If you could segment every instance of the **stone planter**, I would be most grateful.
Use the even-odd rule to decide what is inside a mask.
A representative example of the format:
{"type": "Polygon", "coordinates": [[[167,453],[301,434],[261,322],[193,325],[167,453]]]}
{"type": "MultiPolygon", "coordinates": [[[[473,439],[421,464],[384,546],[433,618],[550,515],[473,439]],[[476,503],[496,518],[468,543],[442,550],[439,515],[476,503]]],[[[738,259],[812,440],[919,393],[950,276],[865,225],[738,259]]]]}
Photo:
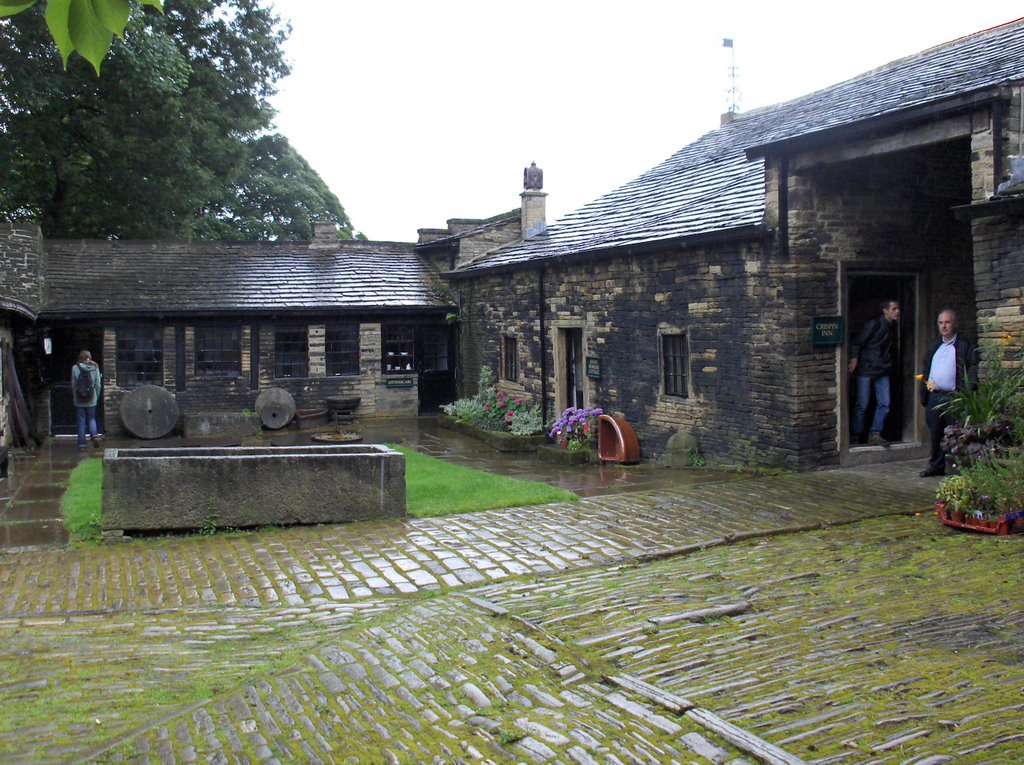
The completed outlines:
{"type": "Polygon", "coordinates": [[[405,517],[406,513],[405,463],[403,454],[381,445],[316,445],[283,447],[263,447],[106,449],[104,457],[102,529],[105,536],[117,535],[127,531],[170,531],[206,528],[244,528],[269,525],[318,524],[405,517]]]}
{"type": "Polygon", "coordinates": [[[548,437],[543,434],[528,436],[517,436],[507,432],[495,431],[486,431],[446,415],[439,415],[438,420],[439,424],[445,428],[473,438],[483,442],[500,452],[535,452],[540,447],[550,443],[548,437]]]}
{"type": "Polygon", "coordinates": [[[570,465],[583,465],[598,461],[597,453],[593,449],[588,449],[580,451],[571,451],[559,445],[547,445],[537,449],[537,455],[540,460],[547,462],[570,465]]]}

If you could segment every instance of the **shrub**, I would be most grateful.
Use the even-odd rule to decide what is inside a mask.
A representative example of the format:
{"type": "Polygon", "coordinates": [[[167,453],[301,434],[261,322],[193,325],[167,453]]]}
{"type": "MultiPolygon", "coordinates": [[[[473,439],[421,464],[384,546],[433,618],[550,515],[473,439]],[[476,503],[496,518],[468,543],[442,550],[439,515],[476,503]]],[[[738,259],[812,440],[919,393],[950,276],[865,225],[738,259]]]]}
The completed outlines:
{"type": "Polygon", "coordinates": [[[542,432],[543,428],[539,407],[529,407],[520,396],[511,396],[496,388],[493,373],[487,366],[481,368],[477,393],[473,398],[460,399],[450,404],[442,405],[441,409],[446,414],[487,431],[510,432],[516,435],[530,435],[542,432]]]}

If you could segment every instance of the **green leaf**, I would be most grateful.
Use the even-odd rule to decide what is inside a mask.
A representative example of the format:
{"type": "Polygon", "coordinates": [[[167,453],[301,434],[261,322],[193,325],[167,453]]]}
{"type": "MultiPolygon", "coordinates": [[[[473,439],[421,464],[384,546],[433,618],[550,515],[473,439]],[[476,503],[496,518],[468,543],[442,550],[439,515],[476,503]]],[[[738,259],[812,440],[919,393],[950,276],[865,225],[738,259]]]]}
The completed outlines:
{"type": "Polygon", "coordinates": [[[130,0],[84,0],[84,4],[92,4],[97,20],[104,27],[121,38],[130,15],[130,0]]]}
{"type": "Polygon", "coordinates": [[[23,11],[35,4],[35,0],[0,0],[0,17],[5,17],[14,15],[23,11]]]}
{"type": "Polygon", "coordinates": [[[46,23],[57,46],[66,70],[68,58],[75,49],[69,33],[68,22],[69,9],[71,0],[48,0],[45,12],[46,23]]]}
{"type": "Polygon", "coordinates": [[[70,0],[68,20],[68,27],[71,40],[76,51],[92,64],[98,76],[102,61],[109,50],[113,39],[113,31],[103,24],[97,13],[96,5],[108,4],[110,0],[70,0]]]}

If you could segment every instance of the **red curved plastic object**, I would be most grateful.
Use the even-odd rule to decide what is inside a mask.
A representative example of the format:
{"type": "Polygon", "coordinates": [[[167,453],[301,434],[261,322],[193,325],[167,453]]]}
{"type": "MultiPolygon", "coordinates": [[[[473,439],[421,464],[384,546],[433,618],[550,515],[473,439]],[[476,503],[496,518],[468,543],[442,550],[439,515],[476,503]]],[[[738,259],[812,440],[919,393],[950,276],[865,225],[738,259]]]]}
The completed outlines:
{"type": "Polygon", "coordinates": [[[630,464],[640,462],[640,450],[638,440],[632,427],[624,419],[604,414],[598,416],[598,454],[601,462],[610,462],[630,464]]]}

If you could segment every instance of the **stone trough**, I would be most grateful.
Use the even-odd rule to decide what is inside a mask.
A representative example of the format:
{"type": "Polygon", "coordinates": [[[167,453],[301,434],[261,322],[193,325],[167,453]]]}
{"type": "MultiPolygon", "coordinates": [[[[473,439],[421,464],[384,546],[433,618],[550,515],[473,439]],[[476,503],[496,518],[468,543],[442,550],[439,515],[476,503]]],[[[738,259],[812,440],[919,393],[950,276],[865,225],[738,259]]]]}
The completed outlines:
{"type": "Polygon", "coordinates": [[[166,531],[212,528],[241,528],[270,525],[317,524],[406,517],[405,459],[401,453],[379,444],[341,444],[276,447],[203,447],[107,449],[104,454],[102,532],[113,537],[127,531],[166,531]]]}

